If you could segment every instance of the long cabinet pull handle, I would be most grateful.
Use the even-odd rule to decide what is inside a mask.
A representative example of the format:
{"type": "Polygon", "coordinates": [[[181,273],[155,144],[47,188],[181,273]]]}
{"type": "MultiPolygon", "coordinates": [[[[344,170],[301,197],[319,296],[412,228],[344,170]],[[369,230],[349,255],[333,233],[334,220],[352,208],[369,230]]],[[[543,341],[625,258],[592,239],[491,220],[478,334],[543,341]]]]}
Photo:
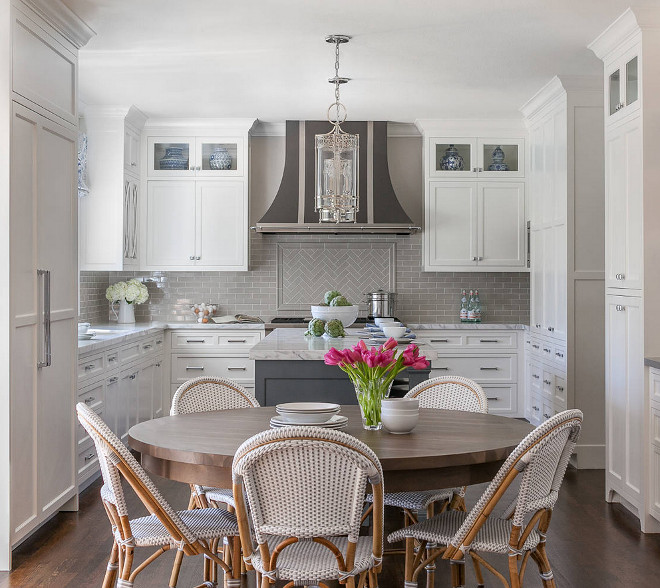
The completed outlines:
{"type": "Polygon", "coordinates": [[[186,366],[186,368],[185,369],[190,371],[195,370],[203,371],[205,369],[204,366],[186,366]]]}
{"type": "Polygon", "coordinates": [[[480,339],[480,343],[497,343],[501,342],[499,340],[491,339],[480,339]]]}
{"type": "Polygon", "coordinates": [[[51,313],[50,304],[51,293],[50,270],[37,269],[37,277],[41,276],[43,280],[43,344],[43,355],[42,360],[38,360],[37,364],[37,368],[42,368],[51,366],[51,313]]]}
{"type": "Polygon", "coordinates": [[[186,342],[189,343],[203,343],[206,341],[202,339],[187,339],[186,342]]]}
{"type": "Polygon", "coordinates": [[[487,400],[490,401],[495,401],[499,400],[499,397],[487,397],[487,400]]]}
{"type": "Polygon", "coordinates": [[[431,339],[430,342],[433,343],[447,343],[450,341],[447,339],[431,339]]]}
{"type": "Polygon", "coordinates": [[[84,403],[89,405],[90,404],[95,401],[95,397],[91,396],[84,400],[84,403]]]}
{"type": "Polygon", "coordinates": [[[450,368],[448,367],[439,367],[435,368],[435,367],[431,369],[438,370],[449,371],[450,368]]]}
{"type": "Polygon", "coordinates": [[[227,367],[228,371],[245,371],[248,369],[245,367],[227,367]]]}
{"type": "Polygon", "coordinates": [[[114,376],[116,377],[109,378],[107,382],[108,385],[113,384],[117,382],[118,381],[118,377],[114,376]]]}
{"type": "Polygon", "coordinates": [[[480,367],[480,370],[485,371],[495,371],[499,370],[499,367],[480,367]]]}
{"type": "Polygon", "coordinates": [[[87,462],[93,459],[95,455],[94,453],[90,453],[84,457],[84,461],[87,462]]]}
{"type": "Polygon", "coordinates": [[[234,340],[230,340],[232,339],[228,340],[228,343],[246,343],[247,341],[246,339],[234,340]]]}

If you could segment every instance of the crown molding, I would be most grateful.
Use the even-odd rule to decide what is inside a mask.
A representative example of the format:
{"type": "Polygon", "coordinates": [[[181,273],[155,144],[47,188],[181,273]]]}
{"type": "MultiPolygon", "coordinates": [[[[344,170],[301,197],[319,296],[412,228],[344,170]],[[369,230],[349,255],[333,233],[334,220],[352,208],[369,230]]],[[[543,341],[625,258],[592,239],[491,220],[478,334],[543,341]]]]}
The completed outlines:
{"type": "Polygon", "coordinates": [[[21,1],[31,8],[40,16],[50,23],[74,45],[79,49],[85,46],[92,37],[97,34],[94,30],[60,0],[23,0],[21,1]]]}
{"type": "MultiPolygon", "coordinates": [[[[286,134],[286,127],[285,122],[269,122],[258,120],[249,134],[254,137],[270,137],[279,136],[284,137],[286,134]]],[[[421,137],[420,133],[413,123],[405,123],[388,121],[388,137],[421,137]]]]}
{"type": "Polygon", "coordinates": [[[600,60],[605,59],[607,55],[617,48],[624,42],[630,39],[641,30],[640,26],[632,9],[628,8],[593,41],[587,46],[600,60]]]}
{"type": "Polygon", "coordinates": [[[555,76],[532,96],[527,102],[522,105],[519,109],[525,119],[533,118],[547,105],[557,100],[566,96],[566,90],[559,76],[555,76]]]}
{"type": "Polygon", "coordinates": [[[450,135],[464,135],[477,136],[487,134],[508,134],[515,136],[526,132],[525,126],[522,117],[513,119],[416,119],[414,123],[422,135],[434,135],[443,136],[450,135]]]}
{"type": "Polygon", "coordinates": [[[213,118],[148,118],[145,123],[144,127],[150,129],[154,128],[175,129],[188,129],[192,128],[215,129],[226,131],[231,130],[237,132],[250,132],[257,119],[253,118],[229,118],[225,119],[213,118]]]}

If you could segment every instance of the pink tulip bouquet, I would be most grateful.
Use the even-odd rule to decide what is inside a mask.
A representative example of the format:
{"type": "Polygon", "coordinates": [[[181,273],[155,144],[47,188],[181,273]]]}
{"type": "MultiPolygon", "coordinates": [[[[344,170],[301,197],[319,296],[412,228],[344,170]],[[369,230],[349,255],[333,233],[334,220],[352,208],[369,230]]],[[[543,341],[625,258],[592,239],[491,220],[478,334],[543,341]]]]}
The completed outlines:
{"type": "Polygon", "coordinates": [[[361,410],[364,428],[376,431],[382,427],[381,416],[381,401],[388,396],[395,376],[406,368],[419,369],[428,367],[428,362],[424,356],[420,356],[418,347],[413,342],[409,345],[397,356],[397,342],[391,337],[386,343],[377,348],[369,348],[362,339],[358,344],[349,349],[339,350],[332,348],[324,355],[324,362],[328,365],[336,365],[346,372],[355,387],[357,397],[361,410]]]}

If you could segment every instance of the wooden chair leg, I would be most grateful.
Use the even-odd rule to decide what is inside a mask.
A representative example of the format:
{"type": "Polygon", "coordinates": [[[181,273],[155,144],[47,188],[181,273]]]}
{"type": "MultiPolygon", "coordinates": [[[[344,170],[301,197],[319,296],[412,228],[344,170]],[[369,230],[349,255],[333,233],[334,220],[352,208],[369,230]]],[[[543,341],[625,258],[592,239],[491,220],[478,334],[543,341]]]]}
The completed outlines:
{"type": "Polygon", "coordinates": [[[450,560],[451,578],[452,584],[452,588],[464,588],[465,584],[465,569],[464,560],[450,560]]]}
{"type": "Polygon", "coordinates": [[[509,554],[508,559],[509,570],[510,584],[511,588],[520,588],[520,581],[518,567],[518,556],[514,554],[509,554]]]}
{"type": "Polygon", "coordinates": [[[415,540],[408,536],[405,540],[405,552],[404,577],[406,583],[413,582],[414,566],[414,556],[415,540]]]}
{"type": "Polygon", "coordinates": [[[130,577],[132,569],[134,547],[130,546],[123,546],[123,550],[124,554],[122,563],[121,568],[121,572],[120,576],[123,581],[125,586],[131,586],[130,577]]]}
{"type": "Polygon", "coordinates": [[[556,588],[553,573],[544,549],[537,548],[537,550],[532,552],[531,556],[538,566],[539,572],[544,588],[556,588]]]}
{"type": "Polygon", "coordinates": [[[177,583],[182,561],[184,554],[183,550],[177,549],[173,566],[170,579],[169,588],[176,588],[177,583]]]}
{"type": "Polygon", "coordinates": [[[477,587],[482,588],[485,586],[484,581],[483,574],[479,563],[475,558],[471,558],[475,572],[475,574],[477,581],[477,587]]]}
{"type": "Polygon", "coordinates": [[[116,541],[113,541],[113,545],[111,553],[103,583],[102,588],[110,588],[114,587],[119,567],[119,549],[116,541]]]}
{"type": "Polygon", "coordinates": [[[373,570],[369,570],[369,588],[378,588],[378,574],[375,570],[371,569],[373,570]]]}
{"type": "MultiPolygon", "coordinates": [[[[435,576],[436,564],[435,559],[425,566],[426,574],[426,582],[427,588],[433,588],[435,583],[435,576]]],[[[434,516],[435,506],[433,503],[427,506],[426,513],[427,519],[430,519],[434,516]]],[[[431,556],[432,552],[437,546],[433,543],[428,543],[426,549],[426,553],[427,557],[431,556]]]]}

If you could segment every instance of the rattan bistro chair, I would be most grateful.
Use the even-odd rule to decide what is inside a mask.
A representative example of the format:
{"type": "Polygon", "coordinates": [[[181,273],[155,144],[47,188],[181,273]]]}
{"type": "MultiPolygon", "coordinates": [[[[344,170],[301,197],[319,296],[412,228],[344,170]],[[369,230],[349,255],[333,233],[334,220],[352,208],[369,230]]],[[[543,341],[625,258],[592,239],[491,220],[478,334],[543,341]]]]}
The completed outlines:
{"type": "MultiPolygon", "coordinates": [[[[242,386],[231,380],[217,377],[199,377],[186,382],[177,389],[172,401],[170,415],[193,413],[222,410],[258,407],[260,406],[254,397],[242,386]]],[[[234,501],[231,489],[208,487],[191,484],[191,495],[190,508],[196,506],[203,508],[225,504],[234,508],[234,501]]]]}
{"type": "Polygon", "coordinates": [[[361,587],[368,578],[370,588],[377,587],[377,575],[381,566],[383,541],[383,502],[382,470],[379,460],[372,450],[354,437],[340,431],[311,427],[294,426],[262,432],[247,440],[236,452],[233,464],[233,485],[242,546],[246,562],[256,570],[263,588],[279,579],[286,582],[285,588],[315,585],[326,586],[325,581],[335,580],[354,588],[357,576],[361,587]],[[374,499],[373,536],[360,536],[360,522],[366,486],[370,482],[374,499]],[[248,515],[251,520],[257,546],[252,543],[248,515]],[[249,516],[245,505],[244,493],[251,506],[249,516]]]}
{"type": "Polygon", "coordinates": [[[117,588],[132,588],[137,575],[161,555],[173,547],[177,550],[169,584],[170,588],[176,586],[183,556],[204,555],[204,582],[197,588],[217,586],[216,565],[220,565],[227,575],[227,586],[240,586],[240,547],[238,527],[235,515],[224,510],[209,508],[175,512],[162,496],[149,477],[127,448],[95,412],[82,402],[76,406],[79,421],[93,440],[97,451],[104,483],[101,490],[102,501],[111,523],[113,536],[113,546],[102,588],[110,588],[116,584],[117,588]],[[127,507],[120,477],[125,478],[151,515],[129,520],[127,507]],[[142,563],[133,569],[133,556],[135,547],[159,547],[156,551],[142,563]],[[218,547],[225,537],[231,538],[231,564],[226,563],[217,556],[218,547]]]}
{"type": "Polygon", "coordinates": [[[479,552],[508,555],[510,588],[521,587],[529,555],[536,561],[544,587],[556,587],[545,548],[546,538],[553,508],[571,456],[580,432],[583,414],[578,410],[568,410],[551,417],[524,438],[507,459],[474,508],[468,513],[457,511],[446,511],[430,519],[396,531],[387,538],[392,543],[406,538],[405,588],[415,588],[418,575],[429,562],[441,556],[452,564],[452,586],[459,587],[465,584],[464,559],[467,554],[498,577],[504,586],[509,586],[505,577],[481,556],[479,552]],[[511,489],[514,499],[501,517],[489,517],[519,474],[521,478],[517,494],[511,489]],[[431,543],[439,546],[424,558],[424,547],[431,543]],[[422,546],[415,555],[412,539],[420,541],[422,546]]]}

